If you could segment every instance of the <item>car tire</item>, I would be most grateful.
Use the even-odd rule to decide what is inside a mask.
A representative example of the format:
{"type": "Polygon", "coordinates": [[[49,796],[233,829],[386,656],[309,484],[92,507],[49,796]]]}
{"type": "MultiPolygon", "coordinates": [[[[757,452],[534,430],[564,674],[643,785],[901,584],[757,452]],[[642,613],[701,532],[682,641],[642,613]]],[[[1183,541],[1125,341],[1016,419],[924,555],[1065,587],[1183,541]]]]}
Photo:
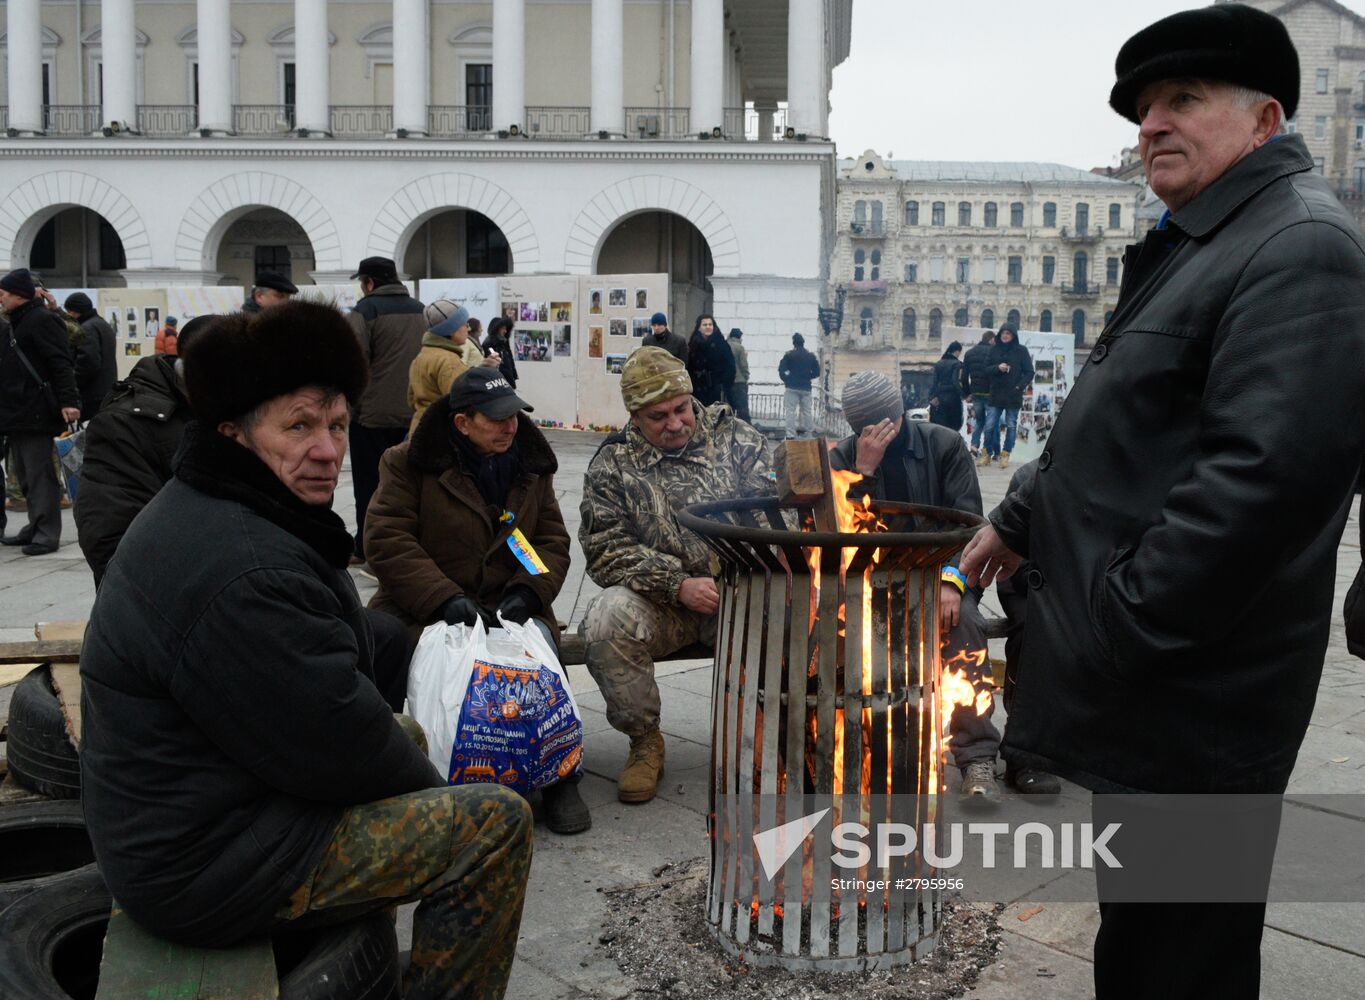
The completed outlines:
{"type": "Polygon", "coordinates": [[[31,790],[53,798],[74,799],[80,796],[80,770],[78,753],[68,737],[64,719],[48,666],[40,665],[18,682],[11,697],[6,754],[10,771],[18,783],[31,790]]]}
{"type": "Polygon", "coordinates": [[[80,802],[67,801],[38,801],[11,804],[0,808],[0,911],[27,895],[94,863],[94,852],[88,836],[80,802]]]}
{"type": "Polygon", "coordinates": [[[396,933],[392,912],[385,910],[366,915],[344,924],[292,932],[277,931],[273,939],[280,976],[280,1000],[399,1000],[401,994],[396,933]]]}

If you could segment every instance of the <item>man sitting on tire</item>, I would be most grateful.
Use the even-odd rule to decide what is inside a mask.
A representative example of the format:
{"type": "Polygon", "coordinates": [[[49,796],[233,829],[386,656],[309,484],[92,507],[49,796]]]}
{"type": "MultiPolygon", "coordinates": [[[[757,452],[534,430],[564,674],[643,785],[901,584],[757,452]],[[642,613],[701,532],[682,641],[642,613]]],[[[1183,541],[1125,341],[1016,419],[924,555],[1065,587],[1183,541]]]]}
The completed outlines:
{"type": "Polygon", "coordinates": [[[156,934],[187,944],[221,946],[298,922],[335,923],[406,901],[418,901],[404,997],[501,996],[512,964],[531,853],[531,811],[511,790],[485,785],[450,788],[397,721],[372,681],[372,631],[347,569],[353,541],[331,505],[346,447],[349,412],[368,380],[365,362],[346,320],[332,307],[293,301],[257,318],[226,316],[198,335],[186,351],[184,375],[195,419],[185,431],[173,478],[133,522],[99,589],[82,650],[84,736],[81,759],[85,815],[100,868],[115,898],[137,922],[156,934]]]}

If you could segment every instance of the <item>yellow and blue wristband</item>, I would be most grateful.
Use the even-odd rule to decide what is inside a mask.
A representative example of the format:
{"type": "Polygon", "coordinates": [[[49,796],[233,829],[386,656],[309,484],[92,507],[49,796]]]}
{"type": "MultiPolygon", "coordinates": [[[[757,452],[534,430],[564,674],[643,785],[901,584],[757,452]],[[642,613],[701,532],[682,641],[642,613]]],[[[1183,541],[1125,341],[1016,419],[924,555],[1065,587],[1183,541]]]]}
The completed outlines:
{"type": "Polygon", "coordinates": [[[965,576],[954,566],[945,566],[942,571],[941,578],[942,582],[951,584],[957,588],[959,592],[965,594],[965,590],[967,585],[965,576]]]}

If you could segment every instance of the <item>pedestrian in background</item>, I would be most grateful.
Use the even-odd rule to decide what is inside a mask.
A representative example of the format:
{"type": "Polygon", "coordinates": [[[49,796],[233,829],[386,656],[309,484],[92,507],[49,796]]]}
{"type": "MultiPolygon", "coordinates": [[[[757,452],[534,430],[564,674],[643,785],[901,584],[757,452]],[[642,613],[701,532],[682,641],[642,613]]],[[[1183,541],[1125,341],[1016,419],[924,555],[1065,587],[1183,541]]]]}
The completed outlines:
{"type": "Polygon", "coordinates": [[[21,547],[24,555],[32,556],[56,552],[61,535],[60,486],[53,464],[53,438],[80,416],[80,401],[65,321],[40,298],[31,272],[19,268],[0,278],[0,308],[8,315],[10,332],[0,345],[0,434],[7,437],[18,467],[21,489],[27,504],[28,524],[15,535],[0,538],[2,544],[21,547]]]}
{"type": "Polygon", "coordinates": [[[154,354],[176,356],[178,351],[178,317],[168,315],[162,328],[157,331],[154,341],[154,354]]]}
{"type": "Polygon", "coordinates": [[[640,346],[653,346],[666,350],[685,364],[688,360],[689,347],[688,340],[681,335],[673,332],[668,328],[666,315],[661,312],[655,312],[650,321],[650,332],[643,337],[640,346]]]}
{"type": "Polygon", "coordinates": [[[292,296],[298,293],[298,289],[285,275],[272,271],[262,271],[256,277],[255,283],[244,304],[241,311],[249,315],[258,314],[262,311],[288,302],[292,296]]]}
{"type": "Polygon", "coordinates": [[[77,378],[81,399],[81,419],[87,421],[94,417],[117,379],[117,338],[111,326],[96,311],[90,298],[85,293],[76,292],[69,295],[63,304],[66,314],[79,324],[85,335],[85,360],[77,359],[77,378]]]}
{"type": "Polygon", "coordinates": [[[490,321],[488,337],[483,341],[481,348],[485,355],[497,354],[499,370],[512,388],[516,388],[518,377],[511,341],[515,321],[503,315],[490,321]]]}
{"type": "Polygon", "coordinates": [[[693,394],[704,407],[728,400],[728,394],[735,377],[735,359],[712,315],[703,313],[697,320],[689,346],[687,368],[693,384],[693,394]]]}
{"type": "Polygon", "coordinates": [[[729,393],[729,401],[739,418],[747,422],[751,422],[748,401],[748,385],[750,374],[746,351],[742,343],[743,331],[739,328],[732,328],[729,332],[729,344],[735,363],[735,377],[729,393]]]}
{"type": "Polygon", "coordinates": [[[424,315],[429,327],[421,342],[421,349],[409,367],[408,402],[414,411],[408,433],[415,431],[422,415],[432,403],[446,395],[455,379],[471,368],[497,365],[497,361],[490,357],[486,358],[470,338],[468,310],[449,299],[438,299],[426,307],[424,315]]]}
{"type": "Polygon", "coordinates": [[[930,421],[958,432],[963,424],[963,401],[970,393],[965,374],[965,366],[961,360],[962,344],[954,340],[948,346],[940,360],[935,363],[933,371],[934,379],[930,394],[930,421]]]}
{"type": "Polygon", "coordinates": [[[374,256],[362,260],[352,279],[359,279],[363,295],[347,318],[359,341],[369,372],[369,381],[352,413],[349,433],[356,525],[352,565],[364,563],[363,533],[366,510],[378,483],[379,462],[384,451],[405,439],[413,414],[408,401],[408,377],[410,365],[420,350],[427,325],[423,303],[412,297],[400,280],[393,260],[374,256]]]}
{"type": "Polygon", "coordinates": [[[984,431],[990,392],[988,361],[990,350],[996,340],[994,330],[984,330],[978,343],[968,350],[962,360],[969,387],[972,407],[971,453],[974,458],[978,456],[984,431]]]}
{"type": "Polygon", "coordinates": [[[1006,468],[1015,445],[1017,423],[1025,389],[1032,384],[1034,369],[1029,351],[1017,340],[1017,328],[1008,323],[1001,327],[996,342],[987,357],[986,369],[989,378],[990,394],[985,431],[985,442],[977,465],[986,466],[998,456],[1000,468],[1006,468]],[[1000,437],[1003,424],[1004,436],[1003,448],[1000,437]]]}
{"type": "Polygon", "coordinates": [[[792,335],[792,349],[784,354],[779,365],[778,374],[785,387],[784,402],[785,431],[787,438],[803,437],[813,429],[811,398],[811,382],[821,374],[819,359],[804,347],[804,338],[799,332],[792,335]]]}

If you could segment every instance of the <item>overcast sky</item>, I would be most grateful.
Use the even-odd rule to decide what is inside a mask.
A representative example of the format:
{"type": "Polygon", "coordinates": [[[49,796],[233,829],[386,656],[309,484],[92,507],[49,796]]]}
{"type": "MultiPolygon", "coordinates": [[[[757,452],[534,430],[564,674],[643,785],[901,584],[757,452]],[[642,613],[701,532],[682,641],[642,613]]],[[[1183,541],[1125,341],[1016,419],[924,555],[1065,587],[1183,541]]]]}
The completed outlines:
{"type": "MultiPolygon", "coordinates": [[[[1174,12],[1201,5],[1194,0],[853,0],[851,56],[833,72],[831,131],[841,157],[856,157],[869,148],[898,159],[1050,161],[1083,168],[1116,164],[1121,148],[1137,144],[1137,128],[1107,107],[1115,55],[1125,39],[1145,25],[1174,12]]],[[[1365,0],[1344,0],[1348,8],[1365,14],[1365,0]]]]}

